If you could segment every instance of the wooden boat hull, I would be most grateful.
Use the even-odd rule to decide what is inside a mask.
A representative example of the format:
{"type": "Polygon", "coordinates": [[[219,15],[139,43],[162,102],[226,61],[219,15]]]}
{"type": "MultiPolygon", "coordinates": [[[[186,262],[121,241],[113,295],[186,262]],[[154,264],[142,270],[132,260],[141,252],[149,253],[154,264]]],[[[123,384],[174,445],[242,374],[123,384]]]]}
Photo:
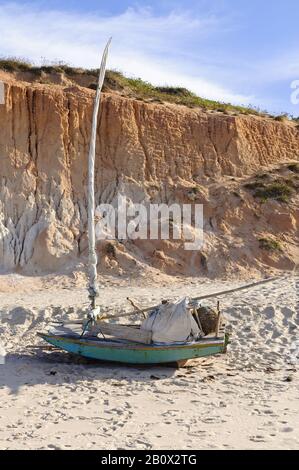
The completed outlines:
{"type": "Polygon", "coordinates": [[[203,339],[193,343],[188,343],[180,345],[145,345],[124,343],[105,340],[64,336],[60,336],[49,334],[40,334],[39,336],[52,345],[74,354],[93,359],[123,363],[136,364],[158,364],[185,361],[191,359],[222,353],[225,351],[225,338],[215,338],[203,339]]]}

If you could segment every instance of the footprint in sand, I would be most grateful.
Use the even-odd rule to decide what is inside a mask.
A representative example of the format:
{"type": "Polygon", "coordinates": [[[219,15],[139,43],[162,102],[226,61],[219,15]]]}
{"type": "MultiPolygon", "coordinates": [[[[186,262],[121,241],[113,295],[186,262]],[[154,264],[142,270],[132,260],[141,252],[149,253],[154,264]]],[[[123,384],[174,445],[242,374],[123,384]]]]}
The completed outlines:
{"type": "Polygon", "coordinates": [[[261,315],[265,315],[268,319],[273,319],[275,316],[275,309],[271,306],[266,308],[261,312],[263,314],[261,315]]]}
{"type": "Polygon", "coordinates": [[[250,441],[257,442],[266,442],[265,438],[263,437],[265,436],[259,435],[254,435],[256,436],[251,436],[249,437],[250,441]]]}
{"type": "Polygon", "coordinates": [[[284,428],[280,429],[280,432],[287,433],[293,432],[295,430],[291,427],[282,427],[284,428]]]}

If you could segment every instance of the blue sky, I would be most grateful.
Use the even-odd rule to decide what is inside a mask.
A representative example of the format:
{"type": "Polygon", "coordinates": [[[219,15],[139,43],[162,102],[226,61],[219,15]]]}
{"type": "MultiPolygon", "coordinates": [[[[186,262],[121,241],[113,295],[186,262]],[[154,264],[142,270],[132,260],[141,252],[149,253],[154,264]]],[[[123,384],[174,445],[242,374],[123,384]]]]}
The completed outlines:
{"type": "Polygon", "coordinates": [[[113,39],[108,66],[120,70],[129,75],[139,76],[156,84],[168,84],[188,87],[201,96],[239,104],[252,104],[275,113],[286,112],[299,116],[299,104],[291,104],[291,83],[299,78],[299,0],[250,0],[164,0],[134,1],[71,0],[62,2],[57,0],[14,1],[0,0],[0,29],[1,33],[0,56],[15,56],[29,58],[38,64],[50,61],[62,60],[76,66],[98,67],[101,51],[107,38],[112,35],[113,39]]]}

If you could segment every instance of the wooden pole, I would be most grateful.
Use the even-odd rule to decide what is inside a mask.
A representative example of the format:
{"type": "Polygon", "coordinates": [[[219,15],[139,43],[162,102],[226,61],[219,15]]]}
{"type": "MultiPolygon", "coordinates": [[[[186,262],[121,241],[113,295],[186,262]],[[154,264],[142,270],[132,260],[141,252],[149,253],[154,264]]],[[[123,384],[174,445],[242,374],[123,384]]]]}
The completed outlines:
{"type": "MultiPolygon", "coordinates": [[[[264,279],[266,280],[259,281],[242,286],[232,289],[213,293],[204,295],[190,299],[197,301],[220,296],[225,295],[250,288],[270,282],[272,282],[279,279],[279,277],[273,277],[275,278],[264,279]]],[[[159,307],[160,305],[155,306],[147,307],[148,308],[136,310],[132,312],[127,312],[115,315],[103,315],[100,319],[100,321],[108,319],[122,318],[136,315],[140,314],[144,314],[159,307]]],[[[71,322],[56,321],[52,321],[51,323],[68,324],[78,324],[83,322],[81,321],[75,320],[71,322]]]]}
{"type": "Polygon", "coordinates": [[[132,306],[140,313],[144,316],[144,318],[146,317],[145,313],[137,306],[133,300],[128,297],[127,298],[127,299],[132,306]]]}
{"type": "Polygon", "coordinates": [[[104,50],[100,68],[96,93],[94,101],[94,105],[92,121],[92,126],[90,144],[88,159],[88,236],[89,256],[88,269],[89,281],[88,286],[89,298],[91,302],[91,312],[96,308],[96,298],[99,294],[97,283],[97,257],[95,245],[96,241],[95,236],[95,187],[95,162],[96,142],[97,132],[98,116],[100,104],[101,92],[104,80],[106,67],[106,62],[111,39],[110,38],[104,50]]]}
{"type": "MultiPolygon", "coordinates": [[[[275,278],[264,279],[266,280],[259,281],[242,286],[232,289],[213,293],[204,295],[190,299],[193,301],[197,301],[217,297],[222,295],[226,295],[243,290],[274,281],[279,279],[279,277],[273,277],[275,278]]],[[[152,310],[159,307],[159,304],[154,306],[148,307],[144,309],[141,309],[130,312],[114,315],[108,315],[101,317],[101,320],[108,319],[116,318],[120,318],[130,316],[137,315],[142,313],[143,314],[152,310]]]]}
{"type": "Polygon", "coordinates": [[[218,300],[217,305],[217,310],[218,314],[216,326],[215,335],[217,339],[219,336],[219,332],[221,324],[222,319],[222,315],[220,311],[220,304],[218,300]]]}

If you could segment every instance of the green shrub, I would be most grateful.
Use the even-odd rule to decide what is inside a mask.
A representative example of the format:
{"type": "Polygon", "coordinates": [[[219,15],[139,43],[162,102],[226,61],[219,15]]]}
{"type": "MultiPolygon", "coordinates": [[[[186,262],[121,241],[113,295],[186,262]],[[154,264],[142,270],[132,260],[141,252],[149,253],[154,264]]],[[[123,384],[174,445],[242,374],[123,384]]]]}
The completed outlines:
{"type": "Polygon", "coordinates": [[[156,89],[155,90],[159,92],[168,94],[176,96],[187,97],[195,98],[195,95],[187,89],[185,88],[177,87],[163,86],[165,87],[159,86],[154,88],[156,89]]]}
{"type": "Polygon", "coordinates": [[[88,88],[93,90],[97,90],[97,83],[91,83],[88,87],[88,88]]]}
{"type": "Polygon", "coordinates": [[[28,61],[24,59],[19,59],[12,57],[7,57],[9,58],[4,58],[0,59],[0,69],[8,72],[23,71],[28,71],[32,68],[32,64],[28,61]]]}
{"type": "Polygon", "coordinates": [[[188,191],[191,192],[194,194],[198,194],[200,191],[200,190],[199,186],[195,186],[193,187],[188,191]]]}
{"type": "Polygon", "coordinates": [[[282,248],[279,242],[274,239],[262,237],[264,238],[259,238],[259,247],[262,249],[269,251],[277,251],[282,252],[282,248]]]}
{"type": "Polygon", "coordinates": [[[299,173],[299,163],[293,163],[295,164],[291,164],[287,166],[288,170],[289,170],[295,173],[299,173]]]}
{"type": "Polygon", "coordinates": [[[259,198],[263,200],[273,199],[277,200],[281,202],[287,202],[292,195],[293,192],[291,188],[287,185],[283,183],[276,182],[266,186],[258,188],[255,190],[254,197],[259,198]]]}
{"type": "Polygon", "coordinates": [[[105,247],[105,252],[108,256],[112,258],[116,258],[116,250],[114,245],[110,242],[108,242],[105,247]]]}
{"type": "Polygon", "coordinates": [[[293,195],[293,190],[296,186],[293,181],[287,179],[283,179],[276,181],[266,183],[260,179],[265,179],[267,175],[264,176],[258,180],[244,184],[244,188],[254,191],[253,196],[260,199],[265,202],[269,199],[273,199],[282,202],[288,202],[289,198],[293,195]]]}
{"type": "Polygon", "coordinates": [[[280,114],[282,115],[275,116],[274,120],[279,122],[283,122],[287,120],[289,120],[288,114],[280,114]]]}
{"type": "Polygon", "coordinates": [[[269,175],[266,173],[262,173],[264,174],[260,174],[256,175],[256,178],[261,179],[267,179],[269,175]]]}
{"type": "Polygon", "coordinates": [[[258,188],[262,188],[264,187],[263,183],[262,183],[259,181],[253,181],[255,182],[251,182],[244,184],[244,188],[251,190],[254,190],[258,188]]]}

